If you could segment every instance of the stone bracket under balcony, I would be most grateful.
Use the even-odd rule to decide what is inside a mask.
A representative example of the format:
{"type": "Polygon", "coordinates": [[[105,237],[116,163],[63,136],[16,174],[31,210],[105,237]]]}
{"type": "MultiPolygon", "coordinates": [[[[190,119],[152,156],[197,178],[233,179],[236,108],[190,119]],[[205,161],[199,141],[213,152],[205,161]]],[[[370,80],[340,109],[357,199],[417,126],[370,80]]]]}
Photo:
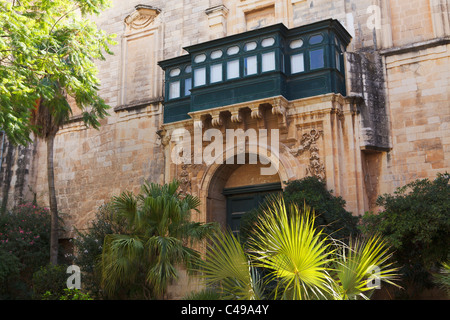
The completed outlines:
{"type": "Polygon", "coordinates": [[[270,113],[276,117],[278,122],[279,130],[286,131],[288,126],[288,122],[287,113],[289,102],[284,96],[277,96],[275,97],[267,98],[258,100],[204,110],[187,113],[194,120],[194,124],[204,128],[212,127],[215,128],[223,128],[228,123],[239,124],[242,128],[246,128],[249,124],[245,122],[250,120],[257,122],[258,127],[264,128],[266,119],[265,118],[266,110],[270,110],[270,113]],[[243,116],[249,113],[249,117],[243,116]]]}

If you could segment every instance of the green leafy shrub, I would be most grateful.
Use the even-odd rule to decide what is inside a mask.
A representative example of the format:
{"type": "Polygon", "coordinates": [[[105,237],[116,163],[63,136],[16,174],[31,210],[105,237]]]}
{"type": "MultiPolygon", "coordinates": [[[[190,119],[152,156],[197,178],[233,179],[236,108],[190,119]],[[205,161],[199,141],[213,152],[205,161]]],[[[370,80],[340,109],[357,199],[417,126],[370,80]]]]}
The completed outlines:
{"type": "Polygon", "coordinates": [[[67,287],[67,279],[69,275],[66,272],[68,267],[64,265],[47,265],[34,273],[33,278],[33,283],[34,299],[56,300],[65,293],[63,292],[67,287]]]}
{"type": "Polygon", "coordinates": [[[102,256],[102,285],[109,297],[117,299],[133,298],[156,299],[165,298],[168,286],[179,278],[178,266],[189,268],[201,253],[192,247],[218,227],[215,223],[200,223],[191,220],[191,211],[197,211],[201,200],[191,195],[182,194],[179,190],[179,182],[174,180],[169,183],[161,185],[149,182],[145,182],[141,187],[141,192],[137,195],[127,190],[112,199],[112,204],[117,216],[125,219],[126,234],[117,234],[107,235],[104,242],[102,256]]]}
{"type": "Polygon", "coordinates": [[[29,299],[32,293],[31,286],[32,274],[42,266],[47,264],[49,260],[50,215],[48,209],[37,206],[31,203],[26,203],[16,207],[10,212],[6,212],[0,216],[0,280],[2,284],[0,291],[0,298],[5,299],[29,299]]]}
{"type": "Polygon", "coordinates": [[[73,258],[74,263],[82,269],[82,281],[83,289],[90,293],[95,299],[105,298],[101,290],[101,273],[99,267],[99,259],[101,259],[102,249],[105,236],[109,234],[125,234],[125,225],[120,217],[115,216],[113,209],[109,203],[99,207],[91,224],[87,230],[80,231],[76,229],[77,235],[72,241],[76,253],[73,258]]]}
{"type": "Polygon", "coordinates": [[[350,212],[345,209],[346,202],[342,197],[333,195],[327,188],[326,183],[316,177],[306,177],[302,179],[289,182],[284,190],[284,198],[287,203],[292,203],[302,208],[305,204],[313,209],[316,215],[316,227],[323,227],[323,232],[332,236],[336,239],[343,240],[347,240],[351,237],[357,236],[360,233],[357,226],[359,219],[350,212]]]}
{"type": "MultiPolygon", "coordinates": [[[[88,293],[84,293],[82,292],[78,289],[69,289],[67,288],[63,290],[64,294],[60,295],[58,299],[59,300],[93,300],[93,299],[88,293]]],[[[54,300],[55,296],[52,292],[48,291],[42,296],[42,300],[54,300]]]]}
{"type": "Polygon", "coordinates": [[[405,288],[409,287],[410,295],[433,286],[431,273],[439,268],[440,263],[447,261],[450,244],[450,188],[449,184],[450,174],[437,174],[437,178],[433,181],[426,179],[417,180],[397,189],[392,195],[386,194],[377,198],[377,204],[385,209],[376,214],[367,212],[362,219],[362,229],[364,233],[382,233],[395,250],[395,258],[403,266],[402,270],[405,288]]]}
{"type": "Polygon", "coordinates": [[[8,279],[16,279],[19,275],[20,266],[20,262],[18,258],[11,252],[0,250],[0,299],[4,299],[8,297],[9,293],[8,287],[9,283],[8,279]]]}

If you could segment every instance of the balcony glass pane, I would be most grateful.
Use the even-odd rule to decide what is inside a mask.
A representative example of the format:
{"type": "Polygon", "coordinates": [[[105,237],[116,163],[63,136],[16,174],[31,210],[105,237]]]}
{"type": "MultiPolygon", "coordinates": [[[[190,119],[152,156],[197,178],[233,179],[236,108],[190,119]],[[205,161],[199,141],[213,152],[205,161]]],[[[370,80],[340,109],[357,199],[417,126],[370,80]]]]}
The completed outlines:
{"type": "Polygon", "coordinates": [[[189,96],[191,94],[190,91],[192,88],[192,80],[191,78],[187,78],[186,80],[185,78],[185,91],[184,95],[187,96],[189,96]]]}
{"type": "Polygon", "coordinates": [[[262,54],[262,72],[270,71],[275,70],[275,52],[270,52],[262,54]]]}
{"type": "Polygon", "coordinates": [[[206,83],[206,69],[204,68],[194,69],[194,86],[198,86],[205,85],[206,83]]]}
{"type": "Polygon", "coordinates": [[[341,54],[337,51],[335,51],[336,69],[337,68],[340,72],[341,70],[340,55],[341,54]]]}
{"type": "Polygon", "coordinates": [[[228,47],[227,54],[229,55],[233,55],[238,53],[239,52],[239,48],[238,46],[234,46],[229,48],[228,47]]]}
{"type": "Polygon", "coordinates": [[[256,74],[257,72],[257,56],[251,56],[244,59],[245,66],[244,67],[244,73],[245,75],[249,75],[256,74]]]}
{"type": "Polygon", "coordinates": [[[253,41],[253,42],[246,43],[245,46],[245,51],[251,51],[255,49],[256,49],[257,45],[257,43],[253,41]]]}
{"type": "Polygon", "coordinates": [[[181,70],[178,68],[174,68],[176,69],[172,69],[170,72],[170,76],[173,77],[178,76],[180,74],[181,70]]]}
{"type": "Polygon", "coordinates": [[[321,68],[325,67],[324,66],[324,60],[323,49],[317,49],[319,50],[314,50],[310,51],[310,68],[311,70],[321,68]]]}
{"type": "Polygon", "coordinates": [[[321,35],[315,35],[310,38],[309,43],[312,45],[321,43],[323,40],[323,36],[321,35]]]}
{"type": "Polygon", "coordinates": [[[198,55],[194,58],[194,62],[196,63],[200,63],[205,61],[206,59],[206,55],[204,54],[200,54],[198,55]]]}
{"type": "Polygon", "coordinates": [[[291,73],[296,73],[303,72],[304,70],[304,54],[302,53],[298,54],[296,54],[291,56],[291,73]]]}
{"type": "Polygon", "coordinates": [[[273,38],[267,38],[263,40],[262,41],[261,43],[262,47],[267,47],[271,46],[275,43],[275,39],[273,38]]]}
{"type": "Polygon", "coordinates": [[[232,60],[227,63],[227,79],[239,78],[239,60],[232,60]]]}
{"type": "Polygon", "coordinates": [[[169,99],[179,98],[180,96],[180,81],[174,81],[176,82],[171,82],[169,86],[169,99]]]}
{"type": "Polygon", "coordinates": [[[222,64],[214,64],[216,65],[211,65],[210,70],[210,82],[213,83],[222,81],[222,64]]]}
{"type": "Polygon", "coordinates": [[[290,44],[290,48],[293,49],[299,48],[303,46],[303,40],[301,39],[296,39],[298,40],[293,40],[290,44]]]}
{"type": "Polygon", "coordinates": [[[210,53],[212,54],[210,55],[211,59],[217,59],[221,57],[222,57],[223,53],[221,50],[216,50],[210,53]]]}

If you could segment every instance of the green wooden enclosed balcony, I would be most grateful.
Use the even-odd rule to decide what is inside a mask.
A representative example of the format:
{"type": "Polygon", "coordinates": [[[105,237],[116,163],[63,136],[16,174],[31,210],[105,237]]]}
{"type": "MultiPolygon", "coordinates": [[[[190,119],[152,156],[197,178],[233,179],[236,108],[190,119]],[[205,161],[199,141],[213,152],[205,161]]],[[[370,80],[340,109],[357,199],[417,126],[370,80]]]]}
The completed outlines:
{"type": "Polygon", "coordinates": [[[164,123],[169,123],[191,118],[188,113],[277,96],[284,96],[288,101],[328,93],[339,93],[346,96],[344,61],[343,55],[351,39],[350,35],[337,20],[330,19],[312,24],[289,29],[282,24],[275,25],[191,46],[184,48],[189,54],[158,62],[165,74],[164,123]]]}

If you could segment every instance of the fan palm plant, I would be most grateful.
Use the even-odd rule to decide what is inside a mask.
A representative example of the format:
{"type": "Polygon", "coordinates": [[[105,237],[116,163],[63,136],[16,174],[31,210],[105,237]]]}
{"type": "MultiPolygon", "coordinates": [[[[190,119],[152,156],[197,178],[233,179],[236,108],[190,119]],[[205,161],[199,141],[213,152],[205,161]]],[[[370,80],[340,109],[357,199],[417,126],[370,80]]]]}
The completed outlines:
{"type": "Polygon", "coordinates": [[[191,247],[195,241],[202,239],[215,228],[215,224],[210,223],[204,224],[190,221],[191,210],[196,210],[200,203],[198,198],[188,195],[181,195],[178,191],[179,184],[176,180],[168,184],[162,185],[151,183],[143,184],[140,194],[136,195],[126,190],[119,196],[113,198],[112,205],[118,217],[126,222],[126,234],[108,234],[104,241],[101,264],[102,276],[102,284],[109,296],[115,296],[124,288],[136,288],[148,298],[159,298],[163,297],[171,281],[177,279],[177,265],[182,262],[188,267],[194,258],[199,256],[198,252],[191,247]]]}
{"type": "Polygon", "coordinates": [[[393,283],[396,271],[388,261],[390,257],[386,244],[378,237],[357,241],[350,246],[333,239],[314,226],[315,213],[306,206],[301,211],[295,204],[287,207],[281,197],[271,201],[264,209],[263,214],[259,216],[245,246],[230,232],[219,231],[212,237],[205,258],[200,265],[203,276],[208,286],[217,288],[229,298],[254,299],[267,297],[267,285],[275,283],[275,289],[268,295],[276,299],[351,299],[361,297],[367,298],[367,292],[376,289],[372,286],[367,286],[369,280],[375,278],[393,283]],[[264,279],[258,278],[256,269],[263,270],[268,274],[264,279]]]}
{"type": "Polygon", "coordinates": [[[393,263],[389,261],[392,255],[386,243],[378,234],[374,236],[366,239],[360,238],[350,241],[349,245],[340,245],[334,262],[334,279],[336,280],[333,292],[335,299],[344,300],[361,298],[368,299],[373,292],[375,288],[379,288],[381,280],[392,285],[396,286],[394,281],[399,279],[396,273],[399,269],[393,267],[393,263]]]}

